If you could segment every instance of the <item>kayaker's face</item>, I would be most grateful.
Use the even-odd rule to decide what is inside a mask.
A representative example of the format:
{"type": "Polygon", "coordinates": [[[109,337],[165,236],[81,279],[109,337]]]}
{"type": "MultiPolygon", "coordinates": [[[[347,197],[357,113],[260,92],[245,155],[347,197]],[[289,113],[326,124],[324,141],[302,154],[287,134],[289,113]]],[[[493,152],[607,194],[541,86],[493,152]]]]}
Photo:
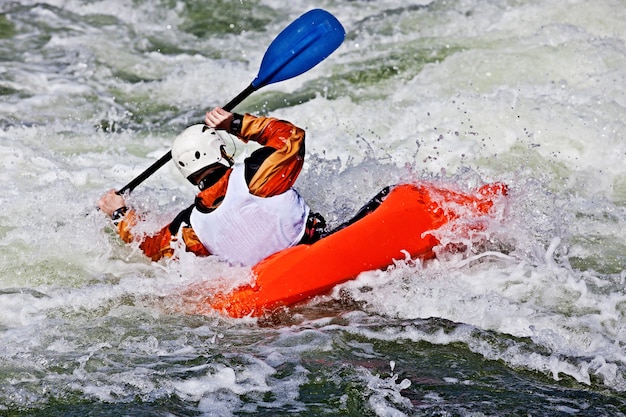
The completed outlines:
{"type": "Polygon", "coordinates": [[[224,174],[228,168],[223,165],[219,163],[215,163],[208,166],[208,167],[189,176],[188,179],[191,183],[204,189],[209,187],[217,182],[224,174]]]}

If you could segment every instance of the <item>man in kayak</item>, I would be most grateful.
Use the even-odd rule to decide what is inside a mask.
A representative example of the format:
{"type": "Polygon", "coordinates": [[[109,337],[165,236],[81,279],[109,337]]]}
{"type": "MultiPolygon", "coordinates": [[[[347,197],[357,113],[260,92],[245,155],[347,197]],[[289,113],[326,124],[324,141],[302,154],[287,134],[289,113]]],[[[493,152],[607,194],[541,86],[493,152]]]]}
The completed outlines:
{"type": "Polygon", "coordinates": [[[181,239],[188,251],[204,256],[211,254],[220,256],[231,264],[249,266],[253,265],[271,254],[300,243],[312,243],[320,238],[326,225],[323,218],[318,213],[312,213],[302,197],[292,187],[303,166],[305,147],[305,131],[288,122],[268,117],[257,117],[249,114],[241,115],[216,108],[206,113],[205,123],[192,126],[183,131],[174,141],[172,148],[172,159],[181,173],[200,190],[191,206],[179,213],[172,222],[152,236],[133,236],[132,229],[137,222],[137,212],[127,209],[124,197],[111,190],[98,201],[99,209],[111,217],[121,238],[127,243],[137,240],[142,251],[153,260],[173,256],[175,243],[181,239]],[[234,164],[235,142],[238,138],[245,143],[252,141],[262,145],[240,164],[234,164]]]}

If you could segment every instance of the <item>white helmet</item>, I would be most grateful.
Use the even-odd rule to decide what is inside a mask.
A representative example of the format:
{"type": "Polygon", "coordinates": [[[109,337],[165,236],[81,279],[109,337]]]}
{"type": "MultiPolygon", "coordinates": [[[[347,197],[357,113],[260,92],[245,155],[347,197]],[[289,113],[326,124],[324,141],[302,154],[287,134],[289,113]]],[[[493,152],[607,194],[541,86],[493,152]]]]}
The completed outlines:
{"type": "Polygon", "coordinates": [[[219,163],[227,167],[233,166],[233,159],[236,148],[235,147],[234,137],[223,130],[217,130],[203,124],[191,125],[176,137],[173,143],[171,153],[174,161],[177,167],[182,174],[186,178],[204,168],[215,163],[219,163]]]}

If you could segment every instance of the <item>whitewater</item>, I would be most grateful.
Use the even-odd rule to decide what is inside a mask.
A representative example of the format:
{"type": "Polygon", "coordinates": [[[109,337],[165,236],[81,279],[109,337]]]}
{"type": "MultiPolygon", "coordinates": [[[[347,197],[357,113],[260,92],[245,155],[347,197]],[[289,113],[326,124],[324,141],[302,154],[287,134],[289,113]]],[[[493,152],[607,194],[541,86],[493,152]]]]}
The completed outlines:
{"type": "MultiPolygon", "coordinates": [[[[2,416],[134,415],[499,416],[626,416],[626,71],[626,11],[621,1],[458,0],[434,1],[315,1],[111,0],[26,0],[0,3],[0,410],[2,416]],[[231,267],[213,257],[202,258],[180,251],[175,259],[151,263],[136,246],[122,244],[95,202],[109,189],[122,187],[168,151],[174,137],[188,125],[202,121],[205,110],[226,104],[254,79],[267,45],[292,20],[316,7],[334,14],[346,29],[346,41],[321,64],[296,78],[259,89],[235,110],[285,119],[307,130],[306,161],[295,188],[334,226],[348,218],[383,187],[399,182],[430,181],[462,192],[496,180],[508,184],[511,197],[479,239],[461,241],[468,250],[453,254],[440,249],[439,259],[423,262],[402,258],[386,271],[369,271],[310,302],[257,319],[232,319],[218,313],[190,314],[182,289],[207,280],[232,286],[250,281],[248,269],[231,267]]],[[[193,200],[194,190],[169,163],[128,196],[129,205],[147,213],[142,229],[160,229],[193,200]]],[[[452,229],[437,232],[443,246],[460,241],[452,229]]]]}

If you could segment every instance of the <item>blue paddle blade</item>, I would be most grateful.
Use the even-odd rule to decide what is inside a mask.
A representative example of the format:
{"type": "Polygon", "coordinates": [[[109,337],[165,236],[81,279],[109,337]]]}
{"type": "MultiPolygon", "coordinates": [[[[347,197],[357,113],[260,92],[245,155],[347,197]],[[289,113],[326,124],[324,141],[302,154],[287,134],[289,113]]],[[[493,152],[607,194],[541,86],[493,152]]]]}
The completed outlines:
{"type": "Polygon", "coordinates": [[[288,79],[304,73],[322,61],[341,45],[345,37],[345,30],[337,19],[327,11],[320,9],[314,9],[304,14],[293,22],[280,33],[269,46],[263,58],[258,75],[251,84],[254,89],[258,89],[266,85],[288,79]]]}

